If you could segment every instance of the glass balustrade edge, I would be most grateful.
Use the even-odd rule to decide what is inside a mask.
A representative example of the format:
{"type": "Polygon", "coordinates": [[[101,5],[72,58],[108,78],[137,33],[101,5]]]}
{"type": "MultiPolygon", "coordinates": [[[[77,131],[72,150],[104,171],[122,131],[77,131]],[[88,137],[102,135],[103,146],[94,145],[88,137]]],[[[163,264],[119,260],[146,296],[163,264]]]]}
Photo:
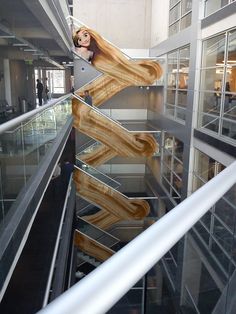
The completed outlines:
{"type": "Polygon", "coordinates": [[[19,258],[19,250],[22,251],[24,244],[27,240],[27,236],[26,232],[32,218],[36,213],[39,207],[41,201],[50,179],[56,163],[64,148],[73,124],[73,119],[71,116],[63,128],[62,128],[50,150],[41,161],[37,170],[29,179],[24,187],[18,195],[15,202],[10,209],[6,216],[4,223],[2,222],[0,226],[0,269],[4,270],[1,275],[0,280],[0,289],[1,287],[0,301],[5,291],[1,288],[6,287],[6,281],[9,281],[13,271],[12,266],[16,264],[16,258],[19,258]]]}
{"type": "Polygon", "coordinates": [[[57,101],[54,102],[49,104],[45,104],[45,105],[35,109],[31,111],[21,115],[20,116],[15,118],[0,125],[0,134],[7,131],[15,126],[17,126],[26,120],[40,113],[41,113],[47,109],[56,105],[62,101],[68,99],[66,98],[70,98],[72,95],[73,94],[68,94],[66,95],[61,97],[55,100],[57,101]]]}

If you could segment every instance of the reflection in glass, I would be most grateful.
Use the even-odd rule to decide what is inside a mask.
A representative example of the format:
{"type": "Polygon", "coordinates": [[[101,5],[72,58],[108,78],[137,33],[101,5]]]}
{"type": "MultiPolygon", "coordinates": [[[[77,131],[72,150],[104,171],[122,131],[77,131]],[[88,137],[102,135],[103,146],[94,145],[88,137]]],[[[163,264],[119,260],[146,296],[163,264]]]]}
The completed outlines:
{"type": "Polygon", "coordinates": [[[165,111],[166,115],[174,116],[175,114],[175,107],[176,106],[172,105],[167,104],[165,108],[165,111]]]}
{"type": "Polygon", "coordinates": [[[168,153],[169,152],[165,150],[165,153],[163,159],[165,164],[170,168],[171,168],[171,166],[172,156],[168,153]]]}
{"type": "Polygon", "coordinates": [[[194,192],[205,184],[205,182],[199,178],[195,176],[194,175],[193,180],[192,192],[194,192]]]}
{"type": "Polygon", "coordinates": [[[212,243],[211,250],[215,257],[224,269],[227,274],[229,270],[229,266],[230,260],[228,256],[227,256],[216,242],[217,241],[212,240],[212,243]]]}
{"type": "MultiPolygon", "coordinates": [[[[235,140],[236,138],[236,121],[229,120],[223,119],[222,128],[222,135],[226,136],[235,140]]],[[[234,118],[235,120],[235,117],[234,118]]]]}
{"type": "Polygon", "coordinates": [[[168,89],[167,92],[167,97],[166,102],[169,104],[173,104],[174,106],[175,102],[175,94],[176,96],[175,90],[172,90],[168,89]]]}
{"type": "Polygon", "coordinates": [[[200,107],[202,112],[218,116],[219,114],[220,107],[221,103],[221,94],[210,92],[203,92],[205,93],[200,93],[199,104],[200,107]]]}
{"type": "Polygon", "coordinates": [[[201,115],[200,116],[200,126],[216,133],[218,133],[219,129],[219,117],[215,117],[210,115],[203,114],[201,115]]]}
{"type": "Polygon", "coordinates": [[[182,107],[186,108],[187,106],[187,91],[178,91],[177,104],[182,107]]]}
{"type": "Polygon", "coordinates": [[[169,19],[169,24],[171,24],[178,20],[180,17],[180,3],[178,4],[170,10],[169,19]]]}
{"type": "Polygon", "coordinates": [[[178,52],[176,51],[172,53],[169,53],[167,56],[168,74],[169,73],[173,73],[177,72],[177,66],[178,56],[178,52]]]}
{"type": "Polygon", "coordinates": [[[209,210],[201,219],[201,221],[206,228],[210,231],[211,217],[211,213],[209,210]]]}
{"type": "Polygon", "coordinates": [[[188,79],[189,67],[190,53],[190,49],[189,47],[185,47],[185,48],[180,50],[179,53],[179,70],[178,87],[181,89],[187,89],[188,87],[188,79]]]}
{"type": "Polygon", "coordinates": [[[183,150],[184,146],[182,141],[181,141],[176,138],[175,139],[174,152],[174,156],[178,158],[178,159],[182,161],[183,159],[183,150]]]}
{"type": "Polygon", "coordinates": [[[0,167],[1,173],[1,196],[2,212],[0,218],[4,219],[6,214],[22,189],[30,178],[35,172],[41,160],[52,145],[61,129],[66,123],[71,115],[71,99],[69,98],[65,101],[60,102],[36,115],[30,120],[26,121],[14,129],[8,130],[0,135],[0,151],[1,163],[0,167]]]}
{"type": "Polygon", "coordinates": [[[208,181],[217,174],[216,169],[216,161],[207,155],[203,153],[198,150],[195,150],[195,162],[194,169],[195,174],[202,178],[204,182],[207,182],[208,181]]]}
{"type": "Polygon", "coordinates": [[[182,0],[181,5],[182,3],[181,7],[181,11],[182,15],[183,15],[188,12],[192,10],[192,0],[182,0]]]}
{"type": "Polygon", "coordinates": [[[182,121],[185,122],[186,118],[186,109],[176,107],[176,121],[177,119],[182,121]]]}
{"type": "Polygon", "coordinates": [[[217,87],[221,86],[221,83],[223,79],[224,68],[222,67],[219,67],[215,68],[205,69],[201,70],[201,80],[200,89],[203,90],[216,90],[217,88],[217,87]]]}
{"type": "Polygon", "coordinates": [[[190,26],[191,24],[191,20],[192,14],[190,13],[188,14],[181,19],[180,28],[182,30],[190,26]]]}
{"type": "Polygon", "coordinates": [[[169,27],[169,36],[176,34],[179,30],[179,27],[180,23],[178,20],[177,22],[169,27]]]}
{"type": "Polygon", "coordinates": [[[207,16],[213,13],[229,3],[229,0],[205,0],[205,16],[207,16]]]}
{"type": "Polygon", "coordinates": [[[224,59],[225,57],[225,34],[221,34],[223,35],[216,36],[207,40],[203,42],[202,64],[202,67],[216,67],[216,65],[220,65],[224,59]]]}
{"type": "Polygon", "coordinates": [[[170,0],[170,7],[171,7],[179,2],[181,0],[170,0]]]}
{"type": "Polygon", "coordinates": [[[225,228],[215,216],[214,221],[213,235],[222,247],[224,251],[230,255],[231,253],[233,242],[233,236],[231,232],[225,228]]]}

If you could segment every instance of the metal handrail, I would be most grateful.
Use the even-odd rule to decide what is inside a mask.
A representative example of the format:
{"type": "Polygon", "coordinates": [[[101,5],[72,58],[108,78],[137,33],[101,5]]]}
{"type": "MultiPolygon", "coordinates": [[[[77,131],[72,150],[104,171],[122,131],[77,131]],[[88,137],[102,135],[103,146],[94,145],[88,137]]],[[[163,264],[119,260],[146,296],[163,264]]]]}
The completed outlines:
{"type": "Polygon", "coordinates": [[[74,314],[102,314],[107,312],[136,282],[168,252],[172,246],[176,244],[195,223],[236,183],[236,161],[186,199],[138,236],[117,253],[95,270],[38,313],[43,314],[63,314],[67,313],[74,314]]]}
{"type": "MultiPolygon", "coordinates": [[[[96,174],[98,174],[105,178],[109,179],[108,180],[113,182],[119,186],[122,184],[120,183],[104,173],[100,171],[96,168],[92,166],[87,164],[87,163],[80,159],[81,158],[76,157],[76,160],[80,161],[82,163],[87,166],[91,169],[97,173],[92,175],[93,176],[97,179],[96,174]]],[[[83,169],[76,165],[75,166],[81,170],[85,171],[83,169]]],[[[86,173],[88,173],[87,171],[86,173]]]]}
{"type": "Polygon", "coordinates": [[[59,226],[57,234],[56,242],[55,244],[54,251],[50,268],[48,279],[45,291],[43,303],[43,307],[47,305],[49,299],[50,291],[52,283],[53,277],[56,261],[57,256],[61,239],[62,235],[62,230],[65,217],[67,208],[67,203],[71,190],[72,175],[71,175],[66,193],[64,207],[63,205],[63,209],[59,226]]]}
{"type": "Polygon", "coordinates": [[[74,94],[69,94],[65,95],[57,99],[55,100],[57,101],[45,105],[35,109],[31,111],[21,115],[15,118],[0,125],[0,134],[14,127],[18,127],[19,125],[19,124],[41,112],[44,111],[49,108],[54,106],[60,102],[68,98],[74,94]]]}

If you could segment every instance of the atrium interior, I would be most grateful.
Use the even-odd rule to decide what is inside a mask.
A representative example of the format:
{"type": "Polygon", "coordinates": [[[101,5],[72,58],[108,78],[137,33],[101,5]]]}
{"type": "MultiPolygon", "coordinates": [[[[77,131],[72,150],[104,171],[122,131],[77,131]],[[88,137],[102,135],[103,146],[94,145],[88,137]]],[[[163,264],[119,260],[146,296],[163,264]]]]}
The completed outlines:
{"type": "Polygon", "coordinates": [[[33,0],[1,0],[0,7],[0,231],[0,312],[9,314],[58,313],[190,314],[232,314],[236,312],[236,177],[235,173],[236,141],[236,2],[232,0],[137,0],[89,0],[33,0]],[[80,36],[90,37],[89,51],[79,44],[80,36]],[[43,83],[43,92],[39,98],[38,81],[43,83]]]}

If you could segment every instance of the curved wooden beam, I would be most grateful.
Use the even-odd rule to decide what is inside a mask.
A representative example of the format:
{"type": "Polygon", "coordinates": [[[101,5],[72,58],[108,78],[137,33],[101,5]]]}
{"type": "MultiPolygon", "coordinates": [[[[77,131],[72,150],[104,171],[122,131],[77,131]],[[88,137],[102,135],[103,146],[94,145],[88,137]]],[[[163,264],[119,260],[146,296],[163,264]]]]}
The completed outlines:
{"type": "MultiPolygon", "coordinates": [[[[103,184],[103,183],[88,175],[79,169],[75,169],[73,176],[77,191],[80,195],[83,198],[103,209],[102,215],[95,214],[97,219],[96,225],[100,227],[102,226],[97,224],[105,218],[108,219],[105,212],[109,214],[111,223],[117,222],[123,220],[142,219],[149,214],[150,208],[148,202],[144,200],[140,199],[130,199],[126,197],[122,194],[111,188],[103,184]],[[102,220],[98,220],[99,217],[102,220]]],[[[88,216],[82,218],[86,220],[88,216]]]]}
{"type": "Polygon", "coordinates": [[[102,262],[106,260],[114,254],[115,254],[115,252],[109,248],[91,238],[78,230],[75,230],[74,237],[74,244],[84,252],[90,256],[91,256],[102,262]]]}

